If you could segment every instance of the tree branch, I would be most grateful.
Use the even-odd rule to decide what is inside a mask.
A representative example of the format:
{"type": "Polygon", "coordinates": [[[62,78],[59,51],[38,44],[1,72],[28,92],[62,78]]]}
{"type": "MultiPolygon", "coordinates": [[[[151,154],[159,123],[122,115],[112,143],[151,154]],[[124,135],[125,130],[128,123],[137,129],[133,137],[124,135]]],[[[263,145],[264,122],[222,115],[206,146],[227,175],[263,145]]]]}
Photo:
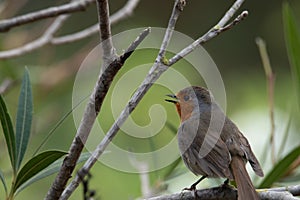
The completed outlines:
{"type": "MultiPolygon", "coordinates": [[[[173,9],[163,41],[159,52],[155,62],[151,68],[148,74],[137,90],[129,101],[126,106],[105,136],[98,146],[96,148],[93,153],[80,170],[72,182],[68,186],[63,193],[61,200],[67,199],[71,194],[78,186],[80,181],[81,181],[80,177],[84,177],[89,171],[96,162],[97,160],[102,154],[111,141],[116,135],[122,125],[132,112],[146,93],[154,83],[171,64],[169,64],[171,60],[165,61],[164,56],[175,26],[177,20],[179,15],[183,10],[186,3],[185,0],[176,0],[173,9]]],[[[233,16],[234,12],[236,12],[238,6],[242,4],[243,0],[237,0],[233,6],[229,10],[219,23],[219,24],[223,25],[223,23],[228,21],[231,19],[227,16],[233,16]]],[[[217,30],[215,27],[212,36],[203,37],[202,39],[203,43],[211,39],[217,35],[229,29],[224,23],[224,26],[220,26],[217,30]]],[[[243,18],[247,15],[247,12],[243,12],[241,16],[236,19],[243,18]]],[[[235,19],[232,23],[233,25],[237,24],[235,19]]],[[[186,55],[194,49],[186,53],[186,55]]],[[[179,57],[178,60],[182,58],[183,57],[179,57]]]]}
{"type": "Polygon", "coordinates": [[[101,40],[99,41],[101,42],[100,44],[102,47],[103,51],[104,69],[105,69],[110,62],[113,61],[116,56],[115,50],[113,46],[111,35],[111,28],[109,16],[109,9],[108,0],[96,0],[98,13],[99,28],[100,32],[100,36],[101,40]]]}
{"type": "MultiPolygon", "coordinates": [[[[104,99],[113,80],[119,69],[123,66],[124,62],[121,62],[119,57],[115,53],[112,41],[111,34],[111,30],[109,18],[109,9],[108,0],[97,0],[98,19],[99,23],[100,40],[100,44],[103,51],[102,60],[103,58],[103,73],[100,72],[100,75],[97,82],[91,95],[88,103],[85,109],[84,115],[81,122],[75,137],[70,147],[68,156],[64,160],[60,170],[48,192],[46,198],[50,200],[57,199],[60,197],[76,165],[76,163],[81,153],[95,121],[101,108],[104,99]]],[[[84,180],[84,176],[80,176],[80,181],[84,180]]]]}
{"type": "MultiPolygon", "coordinates": [[[[63,23],[70,15],[62,15],[57,18],[43,34],[43,35],[35,40],[24,45],[13,49],[4,51],[0,51],[0,59],[6,59],[19,56],[37,49],[49,44],[55,45],[60,44],[68,43],[82,39],[91,35],[99,31],[99,24],[97,24],[84,30],[77,33],[72,34],[55,38],[54,35],[63,24],[63,23]]],[[[133,11],[133,10],[138,4],[139,0],[128,0],[125,6],[118,11],[110,17],[111,23],[116,23],[130,15],[133,11]]],[[[1,27],[1,21],[0,24],[1,27]]]]}
{"type": "Polygon", "coordinates": [[[50,43],[51,39],[53,38],[53,34],[62,26],[64,22],[69,16],[70,15],[63,15],[61,16],[60,16],[56,19],[54,21],[44,33],[42,36],[35,40],[20,47],[13,49],[5,51],[0,52],[0,59],[6,59],[22,55],[26,53],[31,52],[36,49],[40,48],[45,45],[50,43]]]}
{"type": "Polygon", "coordinates": [[[38,11],[23,15],[9,19],[3,20],[0,21],[0,32],[4,32],[8,31],[12,28],[18,26],[26,24],[43,19],[58,16],[63,14],[74,13],[72,12],[82,11],[91,4],[95,2],[95,0],[77,0],[79,1],[69,3],[59,6],[53,7],[38,11]]]}
{"type": "MultiPolygon", "coordinates": [[[[107,93],[111,83],[113,79],[126,60],[149,33],[150,29],[149,28],[144,30],[141,34],[127,49],[124,54],[118,57],[112,62],[108,66],[103,72],[99,78],[94,89],[89,101],[85,109],[83,118],[78,129],[75,137],[71,145],[68,156],[65,159],[62,166],[45,199],[51,200],[55,199],[59,199],[63,190],[74,169],[77,161],[81,153],[88,136],[102,105],[102,103],[107,93]]],[[[81,181],[84,176],[81,176],[80,181],[81,181]]]]}
{"type": "MultiPolygon", "coordinates": [[[[56,45],[68,43],[80,40],[81,39],[88,37],[98,32],[99,30],[99,24],[95,24],[85,29],[75,33],[63,36],[57,37],[52,39],[51,44],[56,45]]],[[[114,24],[127,17],[131,16],[134,10],[138,4],[140,0],[128,0],[124,7],[122,8],[111,16],[110,19],[111,24],[114,24]]]]}
{"type": "MultiPolygon", "coordinates": [[[[293,197],[300,194],[300,185],[295,185],[297,186],[292,186],[276,188],[266,189],[262,189],[258,190],[259,197],[263,200],[279,200],[277,199],[286,200],[296,200],[299,198],[293,197]]],[[[202,198],[200,199],[213,200],[219,199],[226,200],[236,200],[237,198],[237,190],[234,188],[230,187],[220,186],[221,187],[217,187],[206,189],[197,190],[196,192],[198,197],[202,198]]],[[[149,198],[147,199],[150,200],[167,200],[165,199],[172,200],[195,200],[194,193],[190,191],[188,192],[184,192],[167,195],[163,195],[155,197],[149,198]]]]}
{"type": "MultiPolygon", "coordinates": [[[[226,13],[216,26],[211,29],[206,33],[202,36],[196,40],[190,45],[185,48],[169,60],[169,65],[172,65],[178,61],[183,57],[184,57],[191,52],[200,45],[201,45],[220,34],[221,33],[226,31],[229,30],[240,22],[248,16],[248,11],[243,11],[239,16],[235,18],[232,22],[225,26],[225,24],[231,19],[227,17],[229,16],[233,16],[234,13],[226,13]]],[[[235,6],[239,5],[239,7],[244,0],[238,0],[232,7],[229,11],[235,12],[237,11],[237,7],[235,6]]]]}

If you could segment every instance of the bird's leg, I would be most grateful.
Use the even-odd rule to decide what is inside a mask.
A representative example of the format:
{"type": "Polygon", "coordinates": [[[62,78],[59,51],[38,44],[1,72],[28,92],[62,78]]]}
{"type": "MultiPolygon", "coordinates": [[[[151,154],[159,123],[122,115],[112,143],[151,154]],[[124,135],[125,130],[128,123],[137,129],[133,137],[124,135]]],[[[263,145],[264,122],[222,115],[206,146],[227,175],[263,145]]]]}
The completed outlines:
{"type": "Polygon", "coordinates": [[[228,177],[224,182],[223,184],[224,186],[228,186],[229,182],[229,181],[228,177]]]}
{"type": "Polygon", "coordinates": [[[194,183],[188,188],[184,188],[183,190],[185,190],[194,191],[195,193],[196,189],[196,185],[200,183],[201,181],[207,177],[208,176],[202,176],[201,178],[194,183]]]}
{"type": "Polygon", "coordinates": [[[230,189],[234,188],[229,184],[229,179],[226,179],[222,185],[219,187],[226,188],[232,188],[230,189]]]}
{"type": "Polygon", "coordinates": [[[205,176],[203,176],[189,187],[190,188],[185,188],[182,190],[186,190],[193,191],[194,195],[194,196],[197,200],[196,186],[198,184],[204,179],[208,176],[203,175],[205,176]]]}

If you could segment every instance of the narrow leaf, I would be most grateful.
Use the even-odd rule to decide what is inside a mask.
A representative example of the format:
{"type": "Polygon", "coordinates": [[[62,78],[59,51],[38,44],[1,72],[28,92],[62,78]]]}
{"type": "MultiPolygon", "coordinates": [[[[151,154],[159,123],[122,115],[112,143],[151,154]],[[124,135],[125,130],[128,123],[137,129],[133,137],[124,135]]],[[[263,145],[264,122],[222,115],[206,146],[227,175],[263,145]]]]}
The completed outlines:
{"type": "MultiPolygon", "coordinates": [[[[63,162],[63,158],[60,158],[54,162],[46,168],[38,173],[34,176],[19,187],[16,192],[17,193],[21,192],[24,189],[33,183],[38,181],[39,180],[51,175],[58,172],[59,171],[61,166],[63,162]]],[[[89,152],[85,152],[87,153],[82,153],[77,162],[77,164],[83,162],[87,160],[91,155],[89,152]]]]}
{"type": "Polygon", "coordinates": [[[15,191],[24,183],[38,173],[47,167],[55,161],[64,155],[68,153],[60,151],[47,151],[37,155],[28,161],[25,165],[20,171],[17,176],[16,181],[13,188],[13,191],[15,191]]]}
{"type": "Polygon", "coordinates": [[[5,178],[1,170],[0,171],[0,179],[2,183],[6,194],[7,194],[7,188],[5,178]]]}
{"type": "Polygon", "coordinates": [[[262,183],[260,184],[259,188],[266,188],[271,187],[273,183],[281,179],[284,174],[286,173],[289,168],[289,167],[300,155],[300,146],[298,146],[277,163],[273,168],[267,175],[264,179],[262,183]]]}
{"type": "Polygon", "coordinates": [[[9,115],[7,110],[6,105],[1,95],[0,96],[0,118],[4,135],[5,137],[7,147],[11,163],[13,169],[15,169],[15,164],[16,150],[15,137],[13,128],[10,116],[9,115]]]}
{"type": "Polygon", "coordinates": [[[283,19],[285,38],[289,60],[292,70],[292,72],[296,88],[298,101],[298,105],[300,108],[300,55],[300,35],[296,22],[294,15],[288,3],[286,1],[283,5],[283,19]]]}
{"type": "Polygon", "coordinates": [[[16,170],[18,170],[19,169],[25,153],[28,143],[30,135],[31,124],[32,120],[32,111],[33,107],[32,102],[32,95],[30,82],[29,73],[27,69],[25,69],[19,99],[17,115],[16,122],[16,147],[17,151],[16,156],[16,170]]]}

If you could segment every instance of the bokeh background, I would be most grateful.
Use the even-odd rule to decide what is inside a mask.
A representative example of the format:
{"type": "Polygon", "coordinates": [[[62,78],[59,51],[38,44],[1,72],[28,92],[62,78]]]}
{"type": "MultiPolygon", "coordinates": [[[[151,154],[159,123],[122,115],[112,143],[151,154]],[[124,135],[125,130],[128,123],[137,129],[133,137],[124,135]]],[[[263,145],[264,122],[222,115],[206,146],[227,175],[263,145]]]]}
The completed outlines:
{"type": "MultiPolygon", "coordinates": [[[[282,17],[282,5],[284,1],[279,0],[267,1],[256,1],[245,1],[240,11],[249,10],[249,16],[237,26],[205,44],[204,47],[216,63],[224,81],[227,98],[227,114],[246,135],[263,165],[266,172],[272,167],[270,159],[270,146],[268,142],[270,131],[270,124],[267,82],[259,53],[255,41],[256,37],[262,37],[266,42],[272,67],[276,76],[274,99],[275,108],[276,140],[277,152],[283,138],[283,133],[287,125],[290,114],[295,105],[292,77],[284,39],[282,17]]],[[[48,45],[30,53],[12,59],[0,60],[0,83],[7,79],[13,80],[14,84],[4,95],[11,115],[14,120],[16,111],[21,80],[25,65],[29,69],[33,88],[34,106],[34,116],[32,128],[32,133],[25,159],[29,159],[39,145],[59,120],[72,109],[72,90],[77,71],[86,55],[98,44],[100,35],[96,34],[88,38],[73,43],[56,46],[48,45]]],[[[133,120],[140,126],[144,126],[150,123],[149,108],[156,103],[163,106],[167,115],[167,123],[154,138],[139,139],[129,136],[121,131],[113,142],[121,148],[138,152],[147,152],[155,150],[165,145],[175,136],[179,121],[174,107],[164,102],[165,95],[170,92],[166,87],[154,86],[145,97],[132,116],[133,120]]],[[[141,182],[139,174],[121,172],[99,163],[91,170],[92,178],[89,187],[96,191],[96,199],[134,199],[141,196],[141,182]]],[[[176,30],[196,39],[213,26],[231,5],[234,1],[206,0],[187,1],[187,5],[180,17],[176,26],[176,30]]],[[[138,27],[166,27],[173,5],[173,1],[148,0],[141,0],[132,16],[113,26],[112,30],[113,34],[138,27]]],[[[149,185],[154,193],[167,192],[177,192],[195,182],[197,178],[186,169],[179,159],[172,164],[160,170],[149,173],[149,185]]],[[[0,49],[5,50],[19,46],[38,37],[54,19],[48,19],[15,28],[5,33],[0,33],[0,49]]],[[[58,149],[67,151],[76,132],[72,114],[62,122],[40,151],[50,149],[58,149]]],[[[4,19],[64,3],[68,1],[46,0],[18,0],[19,9],[15,0],[9,0],[9,8],[0,11],[0,19],[4,19]]],[[[97,14],[96,9],[93,4],[85,11],[72,14],[58,34],[62,35],[78,31],[97,22],[97,14]]],[[[45,195],[54,178],[50,176],[32,185],[20,193],[16,199],[42,199],[45,195]]],[[[135,52],[122,69],[116,80],[120,79],[133,65],[154,62],[157,51],[135,52]]],[[[112,91],[110,90],[100,114],[98,120],[105,132],[109,129],[115,119],[112,117],[110,104],[112,91]]],[[[9,178],[10,166],[3,134],[0,134],[0,167],[9,178]]],[[[288,138],[286,147],[279,153],[283,155],[299,144],[299,132],[297,132],[297,122],[293,122],[290,129],[291,133],[288,138]]],[[[192,67],[187,67],[185,62],[181,61],[174,67],[191,79],[191,84],[202,85],[203,81],[194,76],[192,67]]],[[[111,14],[121,8],[127,2],[124,0],[110,0],[111,14]]],[[[300,1],[294,0],[289,0],[290,5],[300,23],[300,1]]],[[[206,187],[220,183],[220,180],[209,180],[203,182],[199,187],[206,187]]],[[[80,199],[81,187],[70,199],[80,199]]],[[[255,184],[259,183],[262,179],[255,179],[255,184]]],[[[122,53],[122,48],[117,50],[122,53]]],[[[120,93],[120,102],[122,97],[120,93]]]]}

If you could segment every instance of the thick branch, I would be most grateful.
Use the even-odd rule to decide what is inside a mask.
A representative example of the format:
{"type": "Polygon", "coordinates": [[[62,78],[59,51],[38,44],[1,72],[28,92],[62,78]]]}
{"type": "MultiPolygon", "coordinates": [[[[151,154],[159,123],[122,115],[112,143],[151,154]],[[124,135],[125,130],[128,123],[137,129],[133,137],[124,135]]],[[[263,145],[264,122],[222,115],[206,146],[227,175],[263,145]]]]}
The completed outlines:
{"type": "Polygon", "coordinates": [[[292,186],[281,187],[275,188],[273,188],[267,189],[270,191],[282,192],[286,191],[290,193],[295,196],[300,196],[300,184],[292,186]]]}
{"type": "MultiPolygon", "coordinates": [[[[126,60],[137,47],[149,33],[150,29],[148,28],[131,44],[124,54],[114,60],[104,71],[99,78],[88,103],[85,110],[84,115],[81,122],[71,146],[68,155],[65,159],[62,166],[45,199],[51,200],[60,198],[61,194],[67,183],[75,167],[77,161],[81,153],[88,136],[97,116],[97,115],[101,108],[104,99],[106,95],[112,81],[115,76],[126,60]]],[[[80,177],[80,181],[82,180],[80,177]]]]}
{"type": "MultiPolygon", "coordinates": [[[[295,200],[299,198],[293,197],[299,195],[300,191],[300,185],[295,185],[297,186],[290,186],[286,188],[275,188],[259,190],[258,193],[261,200],[279,200],[277,199],[286,200],[295,200]]],[[[196,191],[197,195],[200,199],[213,200],[219,199],[226,200],[236,200],[237,198],[237,190],[233,188],[221,186],[220,187],[216,187],[207,189],[198,190],[196,191]]],[[[165,199],[172,200],[193,200],[195,199],[194,194],[193,192],[183,192],[179,193],[174,194],[157,196],[157,197],[148,198],[148,200],[167,200],[165,199]]]]}
{"type": "Polygon", "coordinates": [[[2,32],[9,31],[11,28],[29,23],[39,20],[51,17],[53,17],[74,12],[81,11],[85,10],[86,7],[93,3],[94,3],[95,0],[78,0],[78,1],[55,7],[53,7],[38,11],[27,14],[13,18],[5,20],[1,20],[0,23],[0,32],[2,32]]]}

